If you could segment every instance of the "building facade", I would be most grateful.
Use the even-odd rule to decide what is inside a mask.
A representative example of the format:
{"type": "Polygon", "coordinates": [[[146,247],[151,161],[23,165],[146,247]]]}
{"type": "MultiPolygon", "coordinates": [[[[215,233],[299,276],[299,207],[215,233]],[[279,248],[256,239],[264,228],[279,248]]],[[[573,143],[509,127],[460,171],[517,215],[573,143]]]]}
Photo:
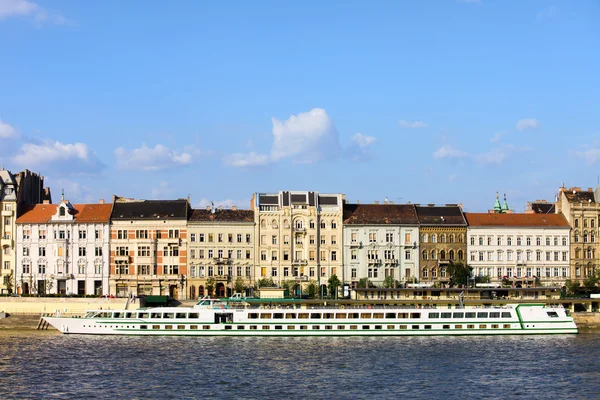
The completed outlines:
{"type": "Polygon", "coordinates": [[[443,285],[449,282],[450,278],[447,272],[447,266],[452,262],[466,263],[466,242],[467,224],[460,205],[449,204],[444,206],[429,205],[427,206],[415,205],[420,227],[419,247],[420,253],[420,275],[419,282],[427,284],[433,284],[438,283],[443,285]]]}
{"type": "Polygon", "coordinates": [[[407,204],[344,204],[344,224],[343,228],[344,246],[343,256],[344,264],[344,282],[355,288],[362,277],[379,287],[387,279],[395,285],[415,281],[419,275],[419,223],[414,206],[407,204]]]}
{"type": "Polygon", "coordinates": [[[590,188],[583,190],[577,187],[568,189],[563,187],[559,189],[556,205],[556,211],[564,215],[572,229],[570,236],[570,279],[581,281],[593,275],[600,269],[600,245],[598,241],[600,208],[600,185],[595,191],[590,188]]]}
{"type": "Polygon", "coordinates": [[[250,288],[253,284],[253,276],[255,272],[255,242],[254,238],[255,230],[254,212],[249,210],[227,209],[209,207],[205,209],[192,209],[187,225],[188,235],[188,247],[189,251],[187,285],[189,298],[193,299],[207,295],[230,296],[235,290],[237,282],[243,283],[244,288],[250,288]],[[213,293],[208,293],[207,287],[212,286],[213,293]]]}
{"type": "Polygon", "coordinates": [[[42,204],[31,206],[23,206],[21,215],[17,220],[16,276],[18,293],[28,294],[101,295],[108,295],[108,264],[110,247],[109,242],[109,221],[112,204],[72,204],[67,200],[62,199],[60,204],[42,204]]]}
{"type": "Polygon", "coordinates": [[[17,184],[14,177],[9,171],[2,168],[0,171],[0,265],[0,294],[8,294],[14,292],[15,286],[15,270],[16,256],[15,249],[16,243],[15,239],[16,235],[17,203],[17,184]]]}
{"type": "Polygon", "coordinates": [[[110,293],[120,297],[132,295],[165,295],[178,299],[186,299],[187,253],[187,221],[190,207],[187,199],[171,200],[134,200],[114,197],[111,219],[110,274],[110,293]]]}
{"type": "Polygon", "coordinates": [[[329,278],[334,274],[342,281],[342,223],[344,194],[321,194],[317,192],[301,191],[281,191],[277,193],[254,193],[251,205],[255,217],[256,259],[255,263],[256,267],[255,279],[270,278],[277,284],[287,280],[295,280],[294,294],[298,296],[307,282],[315,282],[320,288],[320,294],[324,293],[329,278]]]}
{"type": "Polygon", "coordinates": [[[473,267],[473,275],[481,277],[489,277],[491,283],[499,285],[503,280],[516,287],[530,287],[539,284],[546,286],[562,286],[570,276],[569,260],[570,256],[570,227],[563,214],[542,214],[520,213],[504,214],[482,213],[464,213],[468,223],[467,236],[468,265],[473,267]]]}

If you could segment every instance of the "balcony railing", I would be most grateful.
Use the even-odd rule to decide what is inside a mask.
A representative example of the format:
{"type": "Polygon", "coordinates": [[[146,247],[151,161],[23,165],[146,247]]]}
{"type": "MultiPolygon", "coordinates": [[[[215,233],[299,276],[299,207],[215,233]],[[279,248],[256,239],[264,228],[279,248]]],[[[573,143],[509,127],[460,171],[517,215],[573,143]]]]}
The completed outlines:
{"type": "Polygon", "coordinates": [[[297,260],[293,260],[292,263],[293,265],[297,265],[304,266],[308,265],[308,260],[302,259],[295,259],[297,260]]]}

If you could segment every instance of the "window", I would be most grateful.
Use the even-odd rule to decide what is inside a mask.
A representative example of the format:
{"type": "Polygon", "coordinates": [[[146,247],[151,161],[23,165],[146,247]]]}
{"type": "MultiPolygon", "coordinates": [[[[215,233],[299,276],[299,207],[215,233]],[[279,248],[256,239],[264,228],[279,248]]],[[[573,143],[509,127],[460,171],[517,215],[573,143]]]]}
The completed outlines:
{"type": "Polygon", "coordinates": [[[479,241],[478,239],[479,245],[483,245],[484,243],[484,239],[483,237],[479,237],[479,241]]]}
{"type": "Polygon", "coordinates": [[[79,256],[81,257],[85,257],[86,255],[86,248],[84,247],[80,247],[78,248],[79,256]]]}
{"type": "Polygon", "coordinates": [[[272,235],[272,241],[271,241],[273,245],[277,245],[277,237],[276,235],[272,235]]]}
{"type": "Polygon", "coordinates": [[[127,239],[127,230],[117,230],[117,239],[127,239]]]}
{"type": "Polygon", "coordinates": [[[39,235],[39,239],[46,239],[47,233],[46,229],[40,229],[38,235],[39,235]]]}
{"type": "Polygon", "coordinates": [[[428,252],[427,250],[423,250],[422,253],[422,259],[424,260],[428,260],[428,252]]]}
{"type": "Polygon", "coordinates": [[[138,256],[145,257],[149,257],[150,255],[150,246],[140,246],[138,249],[138,256]]]}
{"type": "Polygon", "coordinates": [[[507,245],[510,246],[512,245],[512,237],[508,236],[510,237],[507,237],[507,245]]]}
{"type": "Polygon", "coordinates": [[[28,228],[24,228],[23,231],[23,239],[26,240],[30,239],[30,229],[28,228]]]}
{"type": "Polygon", "coordinates": [[[136,238],[139,239],[148,239],[148,230],[136,230],[136,238]]]}
{"type": "Polygon", "coordinates": [[[405,250],[405,260],[410,260],[411,258],[411,251],[409,250],[405,250]]]}
{"type": "Polygon", "coordinates": [[[526,239],[526,244],[527,246],[531,246],[531,239],[532,238],[528,237],[526,239]]]}
{"type": "Polygon", "coordinates": [[[386,232],[386,243],[392,243],[393,241],[393,233],[388,232],[387,234],[386,232]]]}
{"type": "Polygon", "coordinates": [[[242,234],[237,234],[237,243],[242,243],[242,234]]]}
{"type": "Polygon", "coordinates": [[[332,235],[331,238],[331,244],[333,245],[337,244],[337,239],[336,235],[332,235]]]}
{"type": "Polygon", "coordinates": [[[320,223],[320,227],[321,229],[325,229],[326,227],[326,225],[325,221],[323,221],[320,223]]]}
{"type": "Polygon", "coordinates": [[[335,251],[331,251],[331,261],[337,261],[337,252],[335,251]]]}
{"type": "Polygon", "coordinates": [[[43,257],[47,256],[46,255],[46,248],[44,247],[39,247],[38,250],[38,256],[43,257]]]}
{"type": "Polygon", "coordinates": [[[336,229],[337,227],[337,223],[334,221],[331,222],[331,227],[332,229],[336,229]]]}
{"type": "Polygon", "coordinates": [[[219,233],[218,236],[218,242],[221,243],[224,241],[224,235],[221,233],[219,233]]]}
{"type": "Polygon", "coordinates": [[[369,235],[369,242],[371,242],[372,243],[377,241],[377,236],[376,232],[370,232],[369,235]]]}
{"type": "Polygon", "coordinates": [[[517,237],[517,246],[521,246],[522,244],[522,239],[521,237],[517,237]]]}
{"type": "Polygon", "coordinates": [[[547,237],[545,242],[546,244],[546,246],[550,246],[551,245],[551,241],[550,238],[547,237]]]}

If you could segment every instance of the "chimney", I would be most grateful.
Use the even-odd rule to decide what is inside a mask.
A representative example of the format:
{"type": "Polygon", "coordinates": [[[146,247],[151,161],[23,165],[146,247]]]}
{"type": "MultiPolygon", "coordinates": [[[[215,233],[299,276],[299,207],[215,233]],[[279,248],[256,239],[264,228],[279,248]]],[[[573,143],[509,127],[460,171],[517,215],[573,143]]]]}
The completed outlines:
{"type": "Polygon", "coordinates": [[[360,199],[359,201],[358,199],[356,204],[360,204],[360,199]]]}
{"type": "Polygon", "coordinates": [[[232,211],[236,211],[237,209],[235,205],[232,205],[231,209],[232,211]]]}
{"type": "Polygon", "coordinates": [[[389,201],[389,204],[394,204],[394,202],[393,201],[389,201]]]}
{"type": "Polygon", "coordinates": [[[250,201],[250,210],[255,210],[256,194],[257,193],[253,193],[252,196],[251,200],[250,201]]]}
{"type": "Polygon", "coordinates": [[[210,211],[211,207],[210,206],[206,206],[206,211],[210,211]]]}
{"type": "Polygon", "coordinates": [[[50,204],[50,201],[46,199],[44,199],[42,204],[50,204]]]}
{"type": "Polygon", "coordinates": [[[462,212],[463,206],[463,205],[464,204],[460,203],[458,205],[462,212]]]}
{"type": "Polygon", "coordinates": [[[103,199],[99,199],[99,204],[105,204],[105,200],[103,199]]]}
{"type": "Polygon", "coordinates": [[[219,211],[222,211],[223,207],[222,209],[222,206],[220,206],[218,207],[219,211]]]}
{"type": "Polygon", "coordinates": [[[379,203],[380,202],[376,200],[375,199],[374,204],[378,205],[379,203]]]}

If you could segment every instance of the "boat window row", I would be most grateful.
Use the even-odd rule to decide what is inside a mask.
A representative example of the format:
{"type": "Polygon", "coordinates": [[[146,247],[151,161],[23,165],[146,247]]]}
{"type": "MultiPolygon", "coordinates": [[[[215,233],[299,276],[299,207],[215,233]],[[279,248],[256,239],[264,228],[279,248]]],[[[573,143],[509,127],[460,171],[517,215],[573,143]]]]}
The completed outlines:
{"type": "Polygon", "coordinates": [[[86,318],[99,318],[130,319],[146,319],[150,318],[155,319],[195,319],[199,318],[199,314],[196,312],[183,313],[165,312],[131,311],[133,312],[113,312],[108,311],[104,312],[89,312],[86,316],[86,318]]]}
{"type": "Polygon", "coordinates": [[[276,313],[267,312],[263,313],[248,313],[248,319],[343,319],[418,319],[422,318],[437,319],[454,319],[477,318],[512,318],[511,312],[432,312],[428,313],[412,312],[414,313],[404,312],[397,313],[395,312],[367,312],[359,313],[355,312],[307,313],[298,312],[282,313],[276,313]]]}

